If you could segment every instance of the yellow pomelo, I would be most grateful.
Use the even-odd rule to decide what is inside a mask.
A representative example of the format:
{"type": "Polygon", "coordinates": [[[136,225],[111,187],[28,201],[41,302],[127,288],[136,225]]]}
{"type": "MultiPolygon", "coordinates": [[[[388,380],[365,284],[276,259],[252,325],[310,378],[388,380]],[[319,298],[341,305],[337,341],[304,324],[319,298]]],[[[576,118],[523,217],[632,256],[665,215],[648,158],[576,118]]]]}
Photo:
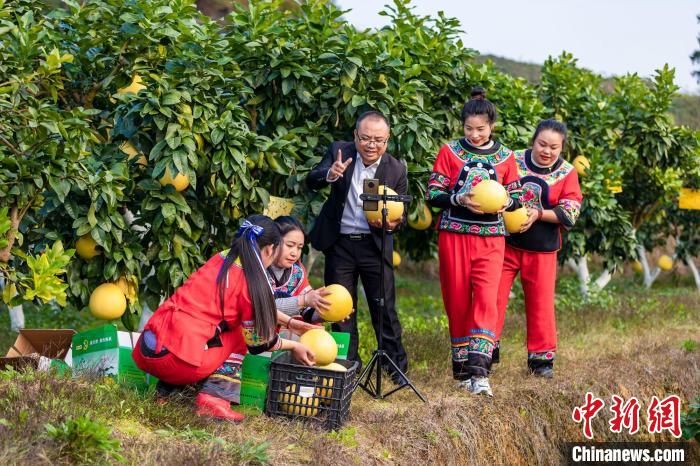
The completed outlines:
{"type": "Polygon", "coordinates": [[[327,311],[318,310],[319,313],[324,320],[328,322],[337,322],[344,319],[351,314],[353,306],[352,296],[344,286],[337,284],[333,284],[325,287],[325,289],[331,293],[327,295],[323,298],[331,303],[327,311]]]}
{"type": "Polygon", "coordinates": [[[635,272],[640,273],[644,272],[643,271],[643,267],[640,261],[634,261],[632,264],[632,268],[635,272]]]}
{"type": "Polygon", "coordinates": [[[667,271],[671,270],[673,267],[673,259],[667,255],[664,255],[660,256],[657,263],[658,267],[662,270],[667,271]]]}
{"type": "Polygon", "coordinates": [[[507,193],[505,189],[501,184],[494,180],[488,180],[480,181],[471,191],[473,201],[479,204],[478,209],[486,213],[494,213],[502,209],[505,205],[507,201],[507,193]]]}
{"type": "Polygon", "coordinates": [[[315,416],[318,412],[319,399],[315,396],[302,396],[296,394],[297,389],[296,384],[290,384],[285,389],[285,393],[280,393],[278,400],[280,403],[280,409],[288,414],[306,416],[315,416]]]}
{"type": "Polygon", "coordinates": [[[422,212],[419,214],[415,220],[409,220],[409,226],[414,229],[419,230],[425,230],[429,228],[432,222],[432,214],[428,206],[424,204],[422,212]]]}
{"type": "Polygon", "coordinates": [[[144,154],[140,153],[133,145],[130,141],[126,141],[119,146],[120,150],[128,155],[128,161],[139,155],[141,156],[138,159],[137,163],[143,166],[147,166],[147,160],[144,154]]]}
{"type": "Polygon", "coordinates": [[[164,175],[159,181],[162,186],[171,185],[179,192],[185,190],[189,185],[189,181],[186,175],[179,173],[177,175],[173,180],[171,173],[168,166],[166,170],[164,175]]]}
{"type": "Polygon", "coordinates": [[[319,369],[329,370],[341,372],[347,372],[347,368],[344,366],[336,362],[334,362],[324,366],[319,366],[319,369]]]}
{"type": "MultiPolygon", "coordinates": [[[[387,204],[387,214],[386,221],[396,221],[402,218],[404,211],[404,206],[402,202],[388,201],[387,204]]],[[[379,221],[381,222],[382,214],[383,202],[378,202],[378,209],[374,211],[364,211],[368,222],[379,221]]],[[[385,188],[388,195],[396,195],[397,193],[390,188],[385,188]]],[[[379,189],[379,193],[384,195],[385,186],[380,184],[379,189]]]]}
{"type": "Polygon", "coordinates": [[[504,212],[503,216],[506,229],[509,233],[518,233],[523,224],[528,220],[528,212],[525,207],[521,207],[511,212],[504,212]]]}
{"type": "Polygon", "coordinates": [[[401,263],[401,258],[400,254],[396,251],[393,251],[392,259],[393,261],[393,265],[394,267],[398,267],[401,263]]]}
{"type": "Polygon", "coordinates": [[[580,155],[573,159],[572,163],[576,170],[579,175],[582,176],[586,175],[588,170],[590,170],[590,162],[584,155],[580,155]]]}
{"type": "Polygon", "coordinates": [[[126,309],[127,304],[126,299],[124,294],[118,286],[112,283],[104,283],[96,288],[91,294],[89,302],[89,308],[92,314],[98,319],[113,320],[122,316],[126,309]]]}
{"type": "Polygon", "coordinates": [[[142,84],[142,80],[140,76],[135,73],[133,77],[130,85],[119,89],[117,91],[118,94],[123,94],[132,93],[137,94],[141,90],[146,88],[146,86],[142,84]]]}
{"type": "Polygon", "coordinates": [[[299,342],[309,348],[315,355],[317,365],[327,365],[334,361],[337,356],[338,347],[335,341],[331,335],[323,329],[311,329],[303,334],[300,338],[299,342]]]}
{"type": "Polygon", "coordinates": [[[123,276],[121,276],[115,283],[119,288],[125,296],[129,302],[133,302],[136,297],[136,287],[133,281],[134,280],[130,280],[123,276]]]}
{"type": "Polygon", "coordinates": [[[76,242],[75,246],[77,254],[82,258],[86,260],[89,260],[96,256],[100,254],[100,252],[97,248],[97,244],[95,240],[88,234],[87,234],[80,237],[76,242]]]}

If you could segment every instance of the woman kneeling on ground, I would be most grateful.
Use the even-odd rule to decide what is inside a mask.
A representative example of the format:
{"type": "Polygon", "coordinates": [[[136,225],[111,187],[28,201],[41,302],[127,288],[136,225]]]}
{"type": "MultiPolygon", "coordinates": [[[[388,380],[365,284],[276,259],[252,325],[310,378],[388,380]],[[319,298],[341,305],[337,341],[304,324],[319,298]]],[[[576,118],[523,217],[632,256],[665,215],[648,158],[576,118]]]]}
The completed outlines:
{"type": "MultiPolygon", "coordinates": [[[[277,312],[273,295],[266,272],[273,260],[280,242],[279,227],[267,216],[255,215],[248,218],[237,232],[229,250],[216,254],[199,269],[159,307],[146,325],[133,353],[133,358],[137,366],[166,384],[185,385],[200,382],[201,388],[196,399],[197,415],[240,422],[244,416],[230,408],[230,402],[237,402],[240,394],[240,364],[245,353],[259,354],[266,351],[291,350],[298,361],[312,366],[315,357],[309,348],[297,342],[281,339],[277,333],[277,323],[287,324],[290,319],[277,312]]],[[[309,324],[299,321],[289,322],[294,330],[301,331],[309,324]]]]}

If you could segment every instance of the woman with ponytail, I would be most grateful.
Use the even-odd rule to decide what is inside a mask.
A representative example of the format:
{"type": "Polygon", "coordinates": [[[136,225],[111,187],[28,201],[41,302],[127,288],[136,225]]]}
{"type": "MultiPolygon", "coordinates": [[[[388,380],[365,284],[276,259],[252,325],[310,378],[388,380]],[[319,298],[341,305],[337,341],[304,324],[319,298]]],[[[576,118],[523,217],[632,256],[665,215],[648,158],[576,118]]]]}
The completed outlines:
{"type": "Polygon", "coordinates": [[[169,385],[185,385],[199,382],[201,386],[196,401],[198,415],[236,421],[243,419],[243,415],[230,409],[230,403],[238,401],[240,385],[240,364],[247,351],[256,354],[266,351],[291,350],[297,360],[308,365],[314,364],[314,356],[309,348],[299,343],[282,339],[277,334],[278,313],[266,270],[272,262],[280,241],[279,228],[268,216],[255,215],[248,218],[237,232],[229,250],[215,255],[189,277],[187,281],[157,309],[147,324],[133,352],[133,358],[138,367],[169,385]]]}
{"type": "Polygon", "coordinates": [[[453,374],[459,388],[478,394],[493,396],[488,377],[496,338],[495,334],[498,316],[496,298],[504,255],[506,233],[501,212],[518,208],[517,198],[519,187],[517,166],[512,151],[491,137],[497,114],[495,106],[487,100],[483,88],[474,88],[462,111],[464,137],[443,145],[436,158],[426,193],[426,199],[431,205],[442,209],[437,226],[439,231],[438,244],[441,288],[450,331],[453,374]],[[473,200],[471,190],[483,180],[493,180],[504,185],[511,195],[498,213],[491,214],[482,212],[478,203],[473,200]]]}

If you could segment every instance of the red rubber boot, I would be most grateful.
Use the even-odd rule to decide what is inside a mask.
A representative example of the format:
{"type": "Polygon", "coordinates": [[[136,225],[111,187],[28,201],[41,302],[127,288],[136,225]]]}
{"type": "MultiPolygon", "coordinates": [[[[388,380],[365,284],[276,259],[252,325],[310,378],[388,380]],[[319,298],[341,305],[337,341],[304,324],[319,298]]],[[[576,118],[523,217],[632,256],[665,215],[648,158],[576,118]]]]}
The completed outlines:
{"type": "Polygon", "coordinates": [[[196,398],[196,414],[199,416],[208,417],[216,419],[238,422],[242,421],[246,416],[231,409],[229,401],[209,394],[200,392],[196,398]]]}

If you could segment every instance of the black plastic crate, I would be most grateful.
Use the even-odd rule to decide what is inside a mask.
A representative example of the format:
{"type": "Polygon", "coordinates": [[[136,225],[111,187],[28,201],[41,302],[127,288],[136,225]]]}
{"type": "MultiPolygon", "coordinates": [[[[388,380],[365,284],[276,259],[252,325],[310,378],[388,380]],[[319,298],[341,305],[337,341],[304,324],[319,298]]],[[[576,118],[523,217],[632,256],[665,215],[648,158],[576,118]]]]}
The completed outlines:
{"type": "Polygon", "coordinates": [[[289,352],[285,352],[271,361],[269,382],[266,406],[266,414],[283,416],[301,420],[306,420],[318,422],[328,429],[339,428],[347,419],[349,415],[352,393],[358,367],[358,362],[354,361],[339,360],[335,361],[346,368],[346,372],[335,371],[302,365],[293,360],[289,352]]]}

